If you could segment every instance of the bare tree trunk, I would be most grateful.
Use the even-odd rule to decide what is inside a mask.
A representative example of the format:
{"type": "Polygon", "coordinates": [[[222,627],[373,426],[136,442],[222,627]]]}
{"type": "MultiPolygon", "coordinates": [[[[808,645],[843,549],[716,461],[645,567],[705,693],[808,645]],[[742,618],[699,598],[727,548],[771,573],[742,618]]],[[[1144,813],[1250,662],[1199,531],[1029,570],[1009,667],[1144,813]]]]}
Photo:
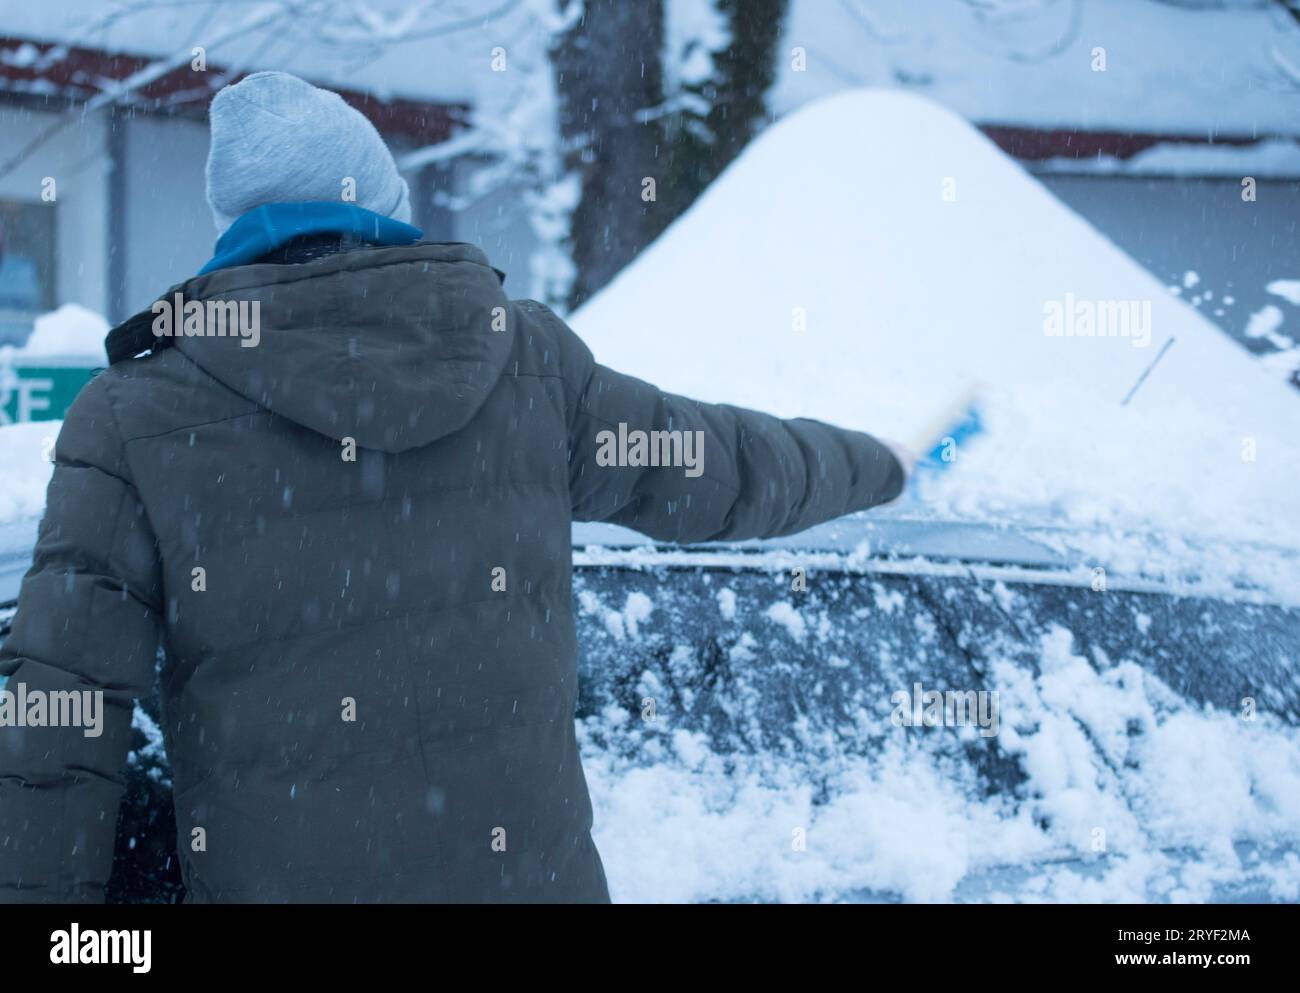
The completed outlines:
{"type": "Polygon", "coordinates": [[[707,122],[716,139],[709,182],[738,155],[767,123],[766,94],[776,80],[779,59],[778,46],[789,6],[789,0],[718,0],[720,9],[729,18],[732,42],[716,59],[720,80],[707,122]]]}
{"type": "Polygon", "coordinates": [[[708,113],[701,117],[688,109],[665,120],[665,145],[669,159],[665,194],[669,217],[680,216],[768,123],[766,95],[777,75],[778,47],[790,0],[714,0],[721,15],[726,19],[730,39],[727,45],[713,56],[714,75],[705,85],[692,88],[708,105],[708,113]]]}
{"type": "Polygon", "coordinates": [[[643,199],[643,180],[656,177],[660,153],[660,125],[652,112],[663,100],[662,52],[664,23],[663,0],[586,0],[584,16],[572,31],[562,35],[553,54],[559,100],[560,135],[566,149],[566,164],[581,176],[582,194],[572,217],[572,251],[577,273],[570,303],[577,306],[610,280],[664,228],[663,210],[656,202],[643,199]]]}

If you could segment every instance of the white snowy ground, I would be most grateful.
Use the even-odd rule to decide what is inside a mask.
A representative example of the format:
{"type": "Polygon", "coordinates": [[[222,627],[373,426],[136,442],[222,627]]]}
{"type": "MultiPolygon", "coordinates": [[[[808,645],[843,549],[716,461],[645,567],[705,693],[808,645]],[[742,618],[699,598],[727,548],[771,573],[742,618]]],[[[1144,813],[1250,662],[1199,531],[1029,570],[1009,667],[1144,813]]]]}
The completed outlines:
{"type": "MultiPolygon", "coordinates": [[[[1051,196],[962,120],[929,102],[897,93],[852,92],[815,104],[770,129],[657,243],[573,320],[603,363],[703,399],[751,405],[783,416],[808,415],[906,440],[973,379],[985,382],[985,434],[961,449],[956,465],[923,488],[925,514],[1063,524],[1093,535],[1101,561],[1144,560],[1146,531],[1161,533],[1162,567],[1208,567],[1194,541],[1216,541],[1215,567],[1291,601],[1300,583],[1288,558],[1261,554],[1258,543],[1300,550],[1300,397],[1051,196]],[[1070,293],[1082,300],[1150,302],[1151,344],[1134,348],[1133,338],[1055,338],[1044,335],[1044,306],[1070,293]],[[1168,338],[1178,339],[1129,407],[1118,403],[1168,338]],[[945,181],[955,180],[956,200],[944,199],[945,181]]],[[[1255,723],[1191,706],[1129,659],[1101,670],[1074,653],[1069,631],[1057,630],[1044,639],[1039,676],[1006,664],[994,672],[1003,703],[1001,746],[1029,776],[1028,804],[980,797],[965,771],[903,742],[825,770],[835,784],[828,802],[815,805],[800,764],[777,755],[726,760],[686,733],[641,751],[597,748],[592,740],[638,734],[638,722],[615,710],[590,719],[580,727],[600,846],[616,900],[861,899],[1207,900],[1242,882],[1269,899],[1300,900],[1300,733],[1264,714],[1255,723]],[[1090,856],[1097,822],[1108,824],[1105,859],[1090,856]],[[806,831],[806,851],[791,848],[795,829],[806,831]]],[[[0,525],[39,513],[49,469],[43,450],[57,423],[0,428],[0,525]]],[[[640,599],[625,606],[622,628],[631,639],[654,622],[655,606],[640,599]]],[[[763,665],[763,645],[753,645],[753,665],[763,665]]]]}
{"type": "Polygon", "coordinates": [[[61,421],[25,423],[0,427],[0,466],[5,467],[0,486],[0,524],[41,514],[45,505],[45,492],[53,466],[43,455],[44,450],[57,435],[61,421]]]}

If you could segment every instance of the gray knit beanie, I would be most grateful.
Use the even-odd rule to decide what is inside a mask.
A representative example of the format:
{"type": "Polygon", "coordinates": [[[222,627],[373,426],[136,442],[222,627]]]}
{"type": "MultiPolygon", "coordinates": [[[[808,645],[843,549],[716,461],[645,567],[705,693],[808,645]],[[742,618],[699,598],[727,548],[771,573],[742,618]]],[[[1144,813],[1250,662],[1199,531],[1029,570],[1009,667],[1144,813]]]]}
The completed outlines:
{"type": "Polygon", "coordinates": [[[268,203],[315,201],[349,202],[408,224],[411,216],[409,192],[385,143],[372,124],[337,95],[284,72],[258,72],[218,92],[210,106],[211,143],[206,170],[207,198],[220,234],[247,211],[268,203]],[[354,189],[355,201],[345,195],[354,189]]]}

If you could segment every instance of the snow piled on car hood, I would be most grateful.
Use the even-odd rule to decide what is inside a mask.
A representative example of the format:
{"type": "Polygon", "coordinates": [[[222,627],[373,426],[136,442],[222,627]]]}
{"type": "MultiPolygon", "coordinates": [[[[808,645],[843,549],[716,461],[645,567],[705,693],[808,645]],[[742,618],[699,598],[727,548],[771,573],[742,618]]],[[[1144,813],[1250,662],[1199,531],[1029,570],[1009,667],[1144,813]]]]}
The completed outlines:
{"type": "Polygon", "coordinates": [[[1099,528],[1118,534],[1154,532],[1243,543],[1242,567],[1250,568],[1249,541],[1300,549],[1300,516],[1294,512],[1300,462],[1300,396],[1054,197],[964,120],[928,100],[896,92],[859,90],[818,101],[766,130],[681,219],[571,319],[601,362],[699,399],[753,406],[781,416],[810,416],[908,442],[974,383],[982,383],[984,432],[960,447],[951,468],[918,484],[924,506],[938,516],[1099,528]],[[1044,324],[1049,306],[1099,312],[1132,303],[1145,331],[1101,337],[1049,336],[1044,324]],[[1128,406],[1120,405],[1162,346],[1173,343],[1128,406]]]}
{"type": "Polygon", "coordinates": [[[946,751],[952,740],[893,735],[875,756],[817,754],[814,771],[799,751],[716,752],[705,737],[682,730],[654,738],[636,716],[613,706],[579,724],[585,767],[595,806],[595,831],[616,902],[876,900],[938,901],[1197,902],[1235,898],[1300,900],[1300,744],[1295,729],[1260,714],[1253,719],[1188,704],[1157,678],[1131,661],[1100,671],[1074,651],[1071,634],[1059,627],[1044,635],[1038,674],[1009,662],[995,666],[990,683],[1003,701],[998,749],[1028,776],[1017,791],[985,795],[968,765],[946,751]]]}

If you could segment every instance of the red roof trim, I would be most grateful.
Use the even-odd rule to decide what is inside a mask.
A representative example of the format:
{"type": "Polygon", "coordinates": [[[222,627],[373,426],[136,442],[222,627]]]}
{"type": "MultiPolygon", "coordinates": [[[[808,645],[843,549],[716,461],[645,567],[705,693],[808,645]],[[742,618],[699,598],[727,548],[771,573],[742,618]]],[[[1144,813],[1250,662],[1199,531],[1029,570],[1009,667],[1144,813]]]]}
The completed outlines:
{"type": "MultiPolygon", "coordinates": [[[[81,101],[88,99],[112,84],[128,77],[156,61],[149,57],[31,40],[0,35],[0,90],[81,101]]],[[[418,101],[398,98],[385,100],[364,91],[330,88],[366,116],[385,136],[401,136],[424,144],[446,140],[466,119],[469,109],[466,105],[418,101]]],[[[206,115],[207,105],[217,89],[248,74],[229,77],[221,67],[209,64],[205,73],[194,72],[186,64],[134,92],[124,103],[149,112],[206,115]]]]}
{"type": "MultiPolygon", "coordinates": [[[[149,57],[0,36],[0,90],[52,96],[61,99],[84,100],[102,91],[106,84],[124,79],[155,61],[149,57]],[[37,52],[35,59],[20,59],[18,52],[37,52]]],[[[1160,143],[1250,145],[1258,141],[1257,137],[1162,134],[1033,127],[988,123],[979,128],[1004,151],[1020,160],[1039,161],[1053,158],[1084,159],[1107,156],[1124,160],[1160,143]]],[[[336,89],[344,100],[367,116],[382,133],[428,144],[446,140],[469,117],[467,105],[396,99],[385,100],[364,91],[336,89]]],[[[217,89],[246,75],[229,78],[220,67],[210,65],[205,73],[195,73],[186,64],[132,94],[128,105],[155,113],[186,113],[206,116],[206,106],[217,89]]]]}
{"type": "Polygon", "coordinates": [[[1105,156],[1126,160],[1151,147],[1167,143],[1205,145],[1216,144],[1240,147],[1255,144],[1260,138],[1237,136],[1216,136],[1212,139],[1204,135],[1137,133],[1064,129],[1041,129],[1010,125],[982,124],[979,129],[1004,151],[1017,159],[1032,161],[1060,158],[1081,160],[1105,156]]]}

